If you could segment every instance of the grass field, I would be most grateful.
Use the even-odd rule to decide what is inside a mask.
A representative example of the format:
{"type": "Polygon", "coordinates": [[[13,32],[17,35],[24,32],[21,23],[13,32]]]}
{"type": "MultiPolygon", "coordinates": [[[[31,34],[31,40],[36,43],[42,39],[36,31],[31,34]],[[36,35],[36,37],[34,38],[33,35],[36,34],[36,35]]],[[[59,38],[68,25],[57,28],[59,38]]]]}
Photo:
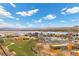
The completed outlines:
{"type": "Polygon", "coordinates": [[[35,46],[35,42],[36,43],[34,40],[28,40],[30,41],[24,40],[25,41],[21,40],[17,40],[19,41],[13,40],[7,39],[9,40],[6,40],[5,44],[7,45],[10,50],[14,50],[15,51],[17,56],[33,56],[32,49],[31,51],[31,47],[35,46]],[[11,43],[15,43],[11,45],[10,46],[11,43]]]}

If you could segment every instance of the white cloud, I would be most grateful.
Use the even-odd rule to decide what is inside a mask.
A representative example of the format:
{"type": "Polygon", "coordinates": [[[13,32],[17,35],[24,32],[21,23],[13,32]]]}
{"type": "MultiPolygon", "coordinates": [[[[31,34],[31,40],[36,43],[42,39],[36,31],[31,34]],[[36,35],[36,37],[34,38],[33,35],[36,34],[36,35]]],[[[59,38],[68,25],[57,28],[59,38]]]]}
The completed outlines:
{"type": "Polygon", "coordinates": [[[67,8],[62,12],[60,13],[63,14],[72,14],[79,13],[79,7],[71,7],[73,8],[68,8],[67,10],[67,8]]]}
{"type": "Polygon", "coordinates": [[[79,22],[79,19],[73,19],[70,21],[75,22],[79,22]]]}
{"type": "Polygon", "coordinates": [[[18,18],[16,18],[16,20],[21,20],[18,18]]]}
{"type": "Polygon", "coordinates": [[[63,21],[59,21],[63,23],[66,21],[62,20],[63,21]]]}
{"type": "Polygon", "coordinates": [[[0,24],[0,28],[9,27],[13,27],[13,25],[9,23],[1,22],[0,24]]]}
{"type": "Polygon", "coordinates": [[[4,22],[0,22],[0,28],[26,28],[26,27],[22,25],[17,23],[17,24],[8,23],[4,22]]]}
{"type": "Polygon", "coordinates": [[[11,13],[6,10],[5,10],[3,6],[0,6],[0,18],[6,18],[6,17],[10,18],[14,18],[11,13]]]}
{"type": "Polygon", "coordinates": [[[64,8],[62,9],[60,10],[63,11],[64,11],[68,8],[64,8]]]}
{"type": "Polygon", "coordinates": [[[42,19],[38,19],[40,20],[33,20],[33,23],[41,23],[42,21],[42,19]]]}
{"type": "Polygon", "coordinates": [[[17,6],[13,3],[10,3],[11,6],[15,7],[17,6]]]}
{"type": "Polygon", "coordinates": [[[30,22],[25,23],[28,25],[29,23],[30,22]]]}
{"type": "Polygon", "coordinates": [[[71,21],[73,22],[77,20],[72,19],[71,21]]]}
{"type": "Polygon", "coordinates": [[[0,19],[0,22],[4,22],[4,20],[2,19],[0,19]]]}
{"type": "Polygon", "coordinates": [[[70,8],[66,10],[66,12],[71,14],[78,13],[79,13],[79,7],[72,7],[74,8],[70,8]]]}
{"type": "Polygon", "coordinates": [[[15,24],[15,27],[18,28],[26,28],[26,27],[20,24],[15,24]]]}
{"type": "Polygon", "coordinates": [[[56,18],[56,16],[51,14],[48,15],[44,17],[43,18],[47,20],[52,20],[56,18]]]}
{"type": "Polygon", "coordinates": [[[34,9],[29,11],[28,11],[16,12],[16,14],[20,14],[22,16],[31,16],[39,11],[39,9],[34,9]]]}
{"type": "Polygon", "coordinates": [[[28,28],[32,28],[33,26],[34,25],[30,23],[26,23],[27,27],[28,28]]]}
{"type": "Polygon", "coordinates": [[[32,27],[34,25],[30,24],[29,23],[28,27],[32,27]]]}
{"type": "Polygon", "coordinates": [[[61,12],[61,14],[66,15],[66,13],[65,12],[61,12]]]}

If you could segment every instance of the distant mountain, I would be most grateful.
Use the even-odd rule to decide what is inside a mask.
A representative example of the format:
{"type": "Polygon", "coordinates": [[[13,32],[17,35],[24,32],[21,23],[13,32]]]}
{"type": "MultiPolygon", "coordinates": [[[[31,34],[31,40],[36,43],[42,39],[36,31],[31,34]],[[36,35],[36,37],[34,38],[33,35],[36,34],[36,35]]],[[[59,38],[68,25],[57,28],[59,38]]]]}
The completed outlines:
{"type": "Polygon", "coordinates": [[[79,31],[79,26],[74,26],[72,27],[53,27],[41,28],[0,28],[0,31],[79,31]]]}
{"type": "Polygon", "coordinates": [[[74,28],[78,28],[79,30],[79,26],[74,26],[74,28]]]}

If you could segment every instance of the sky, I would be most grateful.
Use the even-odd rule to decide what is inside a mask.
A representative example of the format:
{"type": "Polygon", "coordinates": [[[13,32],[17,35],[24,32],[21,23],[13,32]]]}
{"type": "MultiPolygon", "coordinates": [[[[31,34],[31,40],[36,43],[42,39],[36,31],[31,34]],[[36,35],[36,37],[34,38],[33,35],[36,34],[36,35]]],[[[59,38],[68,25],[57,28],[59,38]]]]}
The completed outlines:
{"type": "Polygon", "coordinates": [[[66,27],[70,26],[68,27],[75,26],[79,26],[79,4],[75,3],[0,3],[0,28],[42,28],[46,27],[44,28],[53,27],[66,27]]]}

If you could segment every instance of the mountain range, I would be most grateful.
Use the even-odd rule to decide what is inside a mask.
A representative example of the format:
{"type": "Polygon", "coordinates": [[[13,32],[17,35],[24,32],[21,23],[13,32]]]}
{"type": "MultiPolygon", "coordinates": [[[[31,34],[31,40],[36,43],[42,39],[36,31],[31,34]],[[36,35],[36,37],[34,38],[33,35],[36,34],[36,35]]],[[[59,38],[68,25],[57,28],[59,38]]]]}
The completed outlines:
{"type": "Polygon", "coordinates": [[[79,31],[79,26],[74,26],[72,27],[52,27],[40,28],[0,28],[0,31],[79,31]]]}

